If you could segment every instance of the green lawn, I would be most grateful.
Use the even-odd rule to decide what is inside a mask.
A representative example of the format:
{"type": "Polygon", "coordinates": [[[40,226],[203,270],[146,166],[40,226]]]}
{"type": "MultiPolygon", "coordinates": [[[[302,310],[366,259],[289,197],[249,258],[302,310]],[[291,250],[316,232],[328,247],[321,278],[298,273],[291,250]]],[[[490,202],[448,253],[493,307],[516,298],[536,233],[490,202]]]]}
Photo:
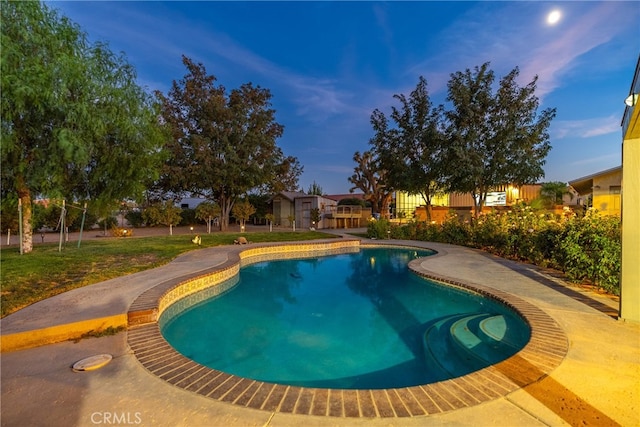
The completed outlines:
{"type": "MultiPolygon", "coordinates": [[[[0,254],[1,260],[0,276],[1,290],[1,318],[31,304],[69,290],[166,264],[180,254],[195,249],[188,235],[150,237],[97,239],[83,241],[79,249],[76,242],[70,242],[59,252],[57,243],[36,245],[31,253],[20,256],[18,248],[3,249],[0,254]]],[[[250,242],[275,242],[308,240],[337,237],[334,235],[313,231],[303,232],[260,232],[244,234],[250,242]]],[[[238,236],[238,232],[206,234],[202,236],[202,248],[223,245],[231,245],[238,236]]]]}

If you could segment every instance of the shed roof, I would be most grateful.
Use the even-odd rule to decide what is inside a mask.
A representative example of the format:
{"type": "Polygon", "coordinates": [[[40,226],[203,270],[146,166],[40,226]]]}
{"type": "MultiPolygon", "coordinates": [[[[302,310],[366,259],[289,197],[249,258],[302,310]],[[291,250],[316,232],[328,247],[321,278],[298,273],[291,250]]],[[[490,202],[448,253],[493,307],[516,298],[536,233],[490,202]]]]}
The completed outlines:
{"type": "Polygon", "coordinates": [[[276,194],[269,199],[270,203],[275,197],[280,196],[281,196],[287,199],[292,202],[296,199],[295,198],[306,196],[306,194],[302,192],[283,191],[276,194]]]}
{"type": "Polygon", "coordinates": [[[619,166],[612,168],[573,180],[572,180],[567,183],[577,191],[579,195],[584,195],[591,194],[593,185],[593,179],[602,176],[621,171],[623,166],[619,166]]]}

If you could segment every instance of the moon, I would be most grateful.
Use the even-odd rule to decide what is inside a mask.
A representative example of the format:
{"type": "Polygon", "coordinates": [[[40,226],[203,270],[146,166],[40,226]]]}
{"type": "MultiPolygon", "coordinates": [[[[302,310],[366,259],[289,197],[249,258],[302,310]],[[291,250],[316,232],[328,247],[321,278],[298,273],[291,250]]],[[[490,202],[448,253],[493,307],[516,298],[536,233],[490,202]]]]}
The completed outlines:
{"type": "Polygon", "coordinates": [[[551,11],[547,16],[547,24],[552,25],[556,25],[554,24],[558,23],[562,16],[560,11],[556,9],[556,10],[551,11]]]}

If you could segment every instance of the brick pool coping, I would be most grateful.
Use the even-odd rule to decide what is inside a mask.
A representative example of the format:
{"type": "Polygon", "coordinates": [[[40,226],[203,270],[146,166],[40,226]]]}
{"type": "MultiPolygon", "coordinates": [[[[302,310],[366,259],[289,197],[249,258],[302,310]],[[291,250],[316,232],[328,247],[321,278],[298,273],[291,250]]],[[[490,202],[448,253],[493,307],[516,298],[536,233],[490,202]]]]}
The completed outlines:
{"type": "MultiPolygon", "coordinates": [[[[359,239],[334,239],[310,243],[258,244],[230,248],[226,263],[190,276],[164,281],[140,295],[132,304],[128,313],[129,328],[127,340],[137,359],[149,372],[172,385],[218,401],[265,411],[315,416],[380,418],[424,416],[472,406],[499,398],[544,378],[562,362],[568,350],[568,341],[564,332],[552,318],[536,306],[514,295],[489,287],[459,281],[425,272],[415,260],[408,265],[410,269],[421,276],[452,286],[463,288],[497,300],[519,313],[531,327],[531,339],[523,349],[508,359],[464,376],[429,384],[401,388],[362,390],[314,388],[282,385],[253,380],[229,374],[201,365],[177,352],[162,336],[158,322],[161,314],[172,304],[203,289],[226,283],[237,274],[241,265],[268,259],[296,258],[320,255],[324,252],[355,252],[361,247],[381,246],[361,243],[359,239]]],[[[427,249],[419,246],[410,246],[419,249],[427,249]]],[[[219,292],[226,290],[223,285],[219,292]]]]}

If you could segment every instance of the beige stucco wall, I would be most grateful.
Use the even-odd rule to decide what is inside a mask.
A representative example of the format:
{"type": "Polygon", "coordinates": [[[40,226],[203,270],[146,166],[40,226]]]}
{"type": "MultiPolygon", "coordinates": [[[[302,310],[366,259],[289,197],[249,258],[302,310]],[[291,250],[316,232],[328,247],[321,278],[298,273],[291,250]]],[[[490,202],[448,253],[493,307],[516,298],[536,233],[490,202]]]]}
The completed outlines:
{"type": "Polygon", "coordinates": [[[640,138],[624,139],[622,150],[623,154],[622,199],[622,272],[621,283],[620,316],[623,319],[640,323],[640,196],[640,138]]]}
{"type": "Polygon", "coordinates": [[[614,215],[619,216],[621,213],[621,196],[619,190],[622,179],[622,170],[618,170],[610,173],[597,176],[593,178],[593,201],[592,206],[600,213],[606,215],[614,215]]]}

